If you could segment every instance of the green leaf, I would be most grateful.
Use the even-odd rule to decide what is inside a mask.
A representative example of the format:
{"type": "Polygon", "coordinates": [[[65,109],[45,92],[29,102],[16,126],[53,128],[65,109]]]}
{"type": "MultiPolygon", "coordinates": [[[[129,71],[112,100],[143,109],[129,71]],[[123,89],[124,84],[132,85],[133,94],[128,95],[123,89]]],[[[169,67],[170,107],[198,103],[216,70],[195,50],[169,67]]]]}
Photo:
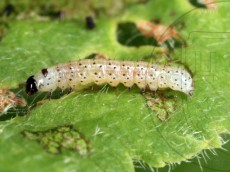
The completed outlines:
{"type": "MultiPolygon", "coordinates": [[[[0,69],[0,87],[6,87],[11,89],[17,94],[25,98],[29,105],[25,108],[17,108],[9,110],[8,114],[1,116],[0,129],[1,138],[0,143],[0,165],[0,171],[25,171],[41,171],[71,171],[108,171],[134,171],[133,161],[147,164],[157,168],[176,163],[180,163],[199,155],[205,150],[210,150],[222,147],[223,141],[220,134],[230,132],[229,96],[230,74],[228,52],[229,39],[228,26],[226,19],[230,17],[228,12],[230,6],[219,2],[217,11],[208,11],[204,9],[195,9],[186,1],[162,1],[158,0],[124,7],[124,11],[113,18],[105,13],[96,18],[96,28],[92,30],[86,29],[84,18],[78,18],[73,15],[74,20],[51,20],[41,21],[39,17],[19,20],[10,19],[6,21],[9,27],[3,36],[0,46],[0,69]],[[24,91],[24,83],[28,77],[38,72],[43,68],[65,62],[78,60],[95,53],[102,54],[117,60],[137,60],[160,61],[165,48],[148,45],[137,47],[118,43],[117,32],[118,24],[128,22],[135,22],[139,20],[150,20],[156,18],[166,25],[173,23],[176,27],[183,23],[185,27],[181,29],[180,33],[187,43],[187,47],[175,50],[172,54],[174,61],[180,62],[188,67],[194,75],[195,90],[193,97],[189,98],[182,93],[167,90],[163,92],[166,98],[166,104],[160,102],[154,110],[148,106],[148,94],[142,96],[137,86],[128,91],[123,85],[116,88],[105,86],[77,91],[59,98],[58,93],[49,101],[37,102],[44,98],[46,94],[38,94],[29,98],[24,91]],[[63,126],[73,126],[71,132],[78,131],[91,143],[91,150],[85,157],[75,149],[73,152],[69,149],[59,152],[56,143],[46,149],[44,145],[47,138],[59,137],[60,133],[53,129],[63,126]],[[170,119],[161,121],[157,116],[159,112],[170,113],[170,119]],[[40,140],[33,139],[36,135],[29,135],[32,133],[38,133],[40,140]],[[48,137],[45,133],[53,131],[57,133],[48,137]],[[25,137],[25,131],[31,133],[25,137]],[[152,57],[147,57],[150,53],[152,57]]],[[[65,142],[58,141],[58,144],[67,144],[65,142]]],[[[80,143],[84,146],[84,139],[82,139],[80,143]]]]}

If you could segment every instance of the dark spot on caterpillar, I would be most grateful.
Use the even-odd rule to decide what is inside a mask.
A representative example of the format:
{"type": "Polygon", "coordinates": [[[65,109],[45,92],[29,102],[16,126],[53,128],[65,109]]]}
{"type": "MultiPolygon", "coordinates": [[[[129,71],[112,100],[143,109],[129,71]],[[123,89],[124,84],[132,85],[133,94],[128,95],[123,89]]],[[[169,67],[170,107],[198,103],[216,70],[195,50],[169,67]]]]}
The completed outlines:
{"type": "Polygon", "coordinates": [[[86,79],[86,77],[83,78],[86,79]]]}
{"type": "Polygon", "coordinates": [[[101,78],[101,76],[98,77],[101,78]]]}
{"type": "Polygon", "coordinates": [[[14,6],[11,4],[7,4],[9,5],[6,5],[2,13],[2,16],[7,16],[7,17],[11,15],[15,10],[14,6]]]}
{"type": "Polygon", "coordinates": [[[71,77],[69,80],[70,81],[72,81],[71,77]]]}
{"type": "Polygon", "coordinates": [[[96,75],[97,75],[97,72],[93,73],[96,75]]]}
{"type": "Polygon", "coordinates": [[[102,68],[102,65],[98,66],[101,68],[102,68]]]}
{"type": "Polygon", "coordinates": [[[49,83],[46,84],[49,85],[49,83]]]}
{"type": "Polygon", "coordinates": [[[80,66],[83,64],[79,63],[79,67],[80,66]]]}
{"type": "Polygon", "coordinates": [[[174,80],[177,81],[177,79],[174,80]]]}
{"type": "Polygon", "coordinates": [[[42,69],[41,71],[44,76],[46,77],[48,74],[48,70],[46,69],[42,69]]]}
{"type": "Polygon", "coordinates": [[[87,68],[86,64],[85,67],[86,68],[87,68]]]}
{"type": "Polygon", "coordinates": [[[123,68],[125,65],[126,64],[122,64],[123,68]]]}
{"type": "Polygon", "coordinates": [[[126,76],[126,74],[123,74],[123,76],[126,76]]]}
{"type": "Polygon", "coordinates": [[[163,79],[163,76],[160,77],[163,79]]]}
{"type": "Polygon", "coordinates": [[[60,80],[57,81],[60,82],[60,80]]]}
{"type": "Polygon", "coordinates": [[[113,75],[111,74],[113,73],[109,73],[109,76],[113,75]]]}
{"type": "Polygon", "coordinates": [[[113,79],[116,79],[114,76],[113,79]]]}
{"type": "Polygon", "coordinates": [[[116,67],[113,68],[116,69],[116,67]]]}
{"type": "Polygon", "coordinates": [[[94,29],[96,25],[95,24],[93,18],[91,16],[87,16],[85,20],[86,20],[86,27],[89,29],[94,29]]]}
{"type": "Polygon", "coordinates": [[[51,78],[48,78],[48,80],[51,80],[51,78]]]}
{"type": "Polygon", "coordinates": [[[94,61],[93,64],[96,64],[94,61]]]}
{"type": "Polygon", "coordinates": [[[130,69],[130,67],[127,67],[127,69],[130,69]]]}
{"type": "Polygon", "coordinates": [[[138,67],[141,65],[137,64],[137,68],[138,67]]]}
{"type": "Polygon", "coordinates": [[[111,63],[108,63],[108,65],[111,65],[111,63]]]}

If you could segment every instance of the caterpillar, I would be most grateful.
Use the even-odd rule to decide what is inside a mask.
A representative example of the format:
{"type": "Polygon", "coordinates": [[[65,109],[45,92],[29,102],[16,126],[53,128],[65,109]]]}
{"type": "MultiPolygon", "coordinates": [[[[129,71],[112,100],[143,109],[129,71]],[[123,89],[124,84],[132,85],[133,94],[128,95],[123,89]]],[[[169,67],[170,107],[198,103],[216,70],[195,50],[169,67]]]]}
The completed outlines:
{"type": "Polygon", "coordinates": [[[173,90],[180,91],[190,96],[192,96],[194,88],[193,85],[193,80],[190,74],[186,69],[181,66],[176,66],[162,65],[140,61],[139,62],[129,61],[108,60],[104,59],[85,59],[74,62],[70,62],[43,69],[37,74],[29,77],[26,83],[26,91],[28,95],[31,95],[38,91],[45,92],[50,92],[50,95],[55,89],[59,88],[62,90],[69,88],[74,89],[81,85],[85,85],[91,83],[95,83],[98,85],[106,83],[114,87],[121,83],[125,86],[129,88],[136,84],[140,89],[144,90],[148,88],[153,91],[160,89],[170,88],[173,90]]]}

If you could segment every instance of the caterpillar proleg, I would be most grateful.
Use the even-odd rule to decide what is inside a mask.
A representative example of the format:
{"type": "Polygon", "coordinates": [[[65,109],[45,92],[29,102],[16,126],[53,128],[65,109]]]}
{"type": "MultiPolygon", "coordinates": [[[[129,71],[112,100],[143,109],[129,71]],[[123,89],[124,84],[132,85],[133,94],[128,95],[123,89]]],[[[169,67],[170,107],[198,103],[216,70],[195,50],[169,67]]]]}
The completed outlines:
{"type": "Polygon", "coordinates": [[[33,76],[29,77],[26,83],[26,90],[27,94],[31,95],[38,91],[44,92],[48,92],[52,93],[55,89],[59,88],[62,90],[69,88],[74,89],[81,85],[85,85],[91,83],[101,84],[106,83],[114,87],[121,83],[125,86],[129,88],[136,84],[139,88],[144,90],[148,87],[150,90],[155,91],[159,89],[171,88],[173,90],[180,91],[190,96],[192,96],[194,88],[193,85],[193,80],[190,74],[184,67],[180,66],[175,66],[161,65],[153,63],[144,62],[140,61],[139,62],[129,61],[108,60],[104,59],[85,59],[74,62],[70,62],[58,65],[45,69],[33,76]]]}

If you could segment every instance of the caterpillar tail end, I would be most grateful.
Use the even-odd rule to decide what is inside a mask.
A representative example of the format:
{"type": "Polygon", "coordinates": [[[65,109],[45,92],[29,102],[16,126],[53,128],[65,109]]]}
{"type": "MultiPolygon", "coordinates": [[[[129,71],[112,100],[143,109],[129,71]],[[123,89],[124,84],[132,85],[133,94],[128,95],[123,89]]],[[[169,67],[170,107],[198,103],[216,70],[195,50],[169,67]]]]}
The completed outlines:
{"type": "Polygon", "coordinates": [[[28,95],[32,95],[38,91],[36,84],[36,79],[35,81],[34,76],[31,76],[27,79],[26,84],[26,92],[28,95]]]}

